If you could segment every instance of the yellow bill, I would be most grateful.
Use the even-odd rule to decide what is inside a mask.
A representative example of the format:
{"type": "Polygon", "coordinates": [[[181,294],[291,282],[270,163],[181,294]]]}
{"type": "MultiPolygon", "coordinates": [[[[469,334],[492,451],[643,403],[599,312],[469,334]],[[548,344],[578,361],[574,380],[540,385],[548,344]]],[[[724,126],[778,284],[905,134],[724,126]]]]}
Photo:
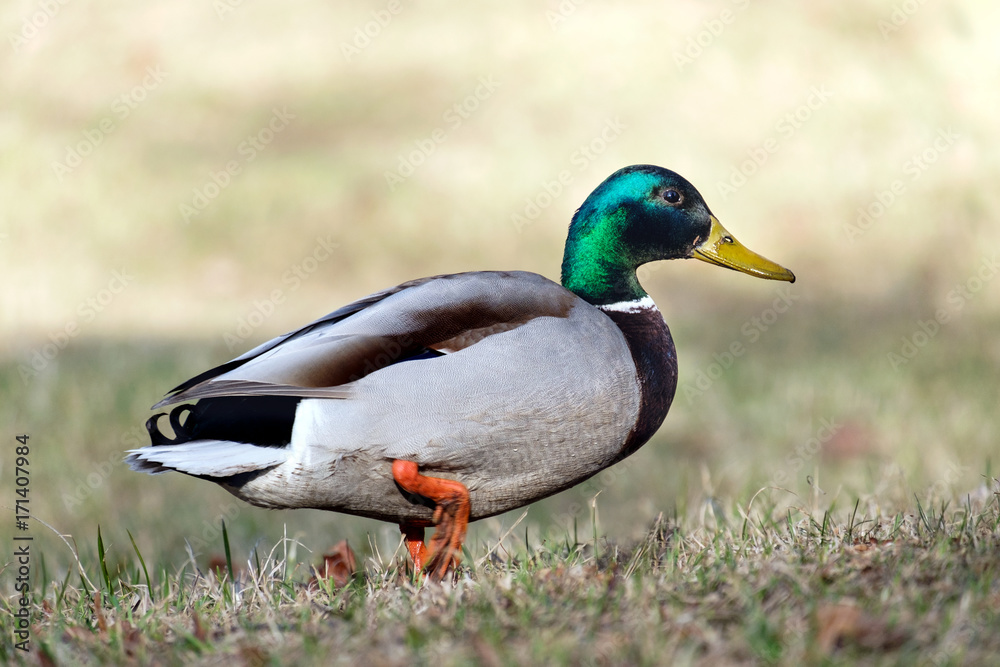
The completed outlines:
{"type": "Polygon", "coordinates": [[[795,276],[791,271],[749,250],[733,237],[721,224],[715,216],[711,216],[712,224],[708,237],[693,249],[693,257],[703,261],[742,272],[765,279],[795,282],[795,276]]]}

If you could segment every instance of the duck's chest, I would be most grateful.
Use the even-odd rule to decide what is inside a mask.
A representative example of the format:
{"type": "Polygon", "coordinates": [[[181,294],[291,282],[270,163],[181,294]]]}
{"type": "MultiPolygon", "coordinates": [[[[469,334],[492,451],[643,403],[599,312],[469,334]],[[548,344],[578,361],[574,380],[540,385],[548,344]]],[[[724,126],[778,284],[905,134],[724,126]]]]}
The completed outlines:
{"type": "Polygon", "coordinates": [[[598,307],[622,330],[637,371],[641,392],[639,415],[635,425],[629,435],[617,460],[621,460],[633,453],[650,439],[662,423],[668,411],[676,390],[678,368],[675,348],[669,329],[660,312],[649,297],[637,301],[598,307]]]}

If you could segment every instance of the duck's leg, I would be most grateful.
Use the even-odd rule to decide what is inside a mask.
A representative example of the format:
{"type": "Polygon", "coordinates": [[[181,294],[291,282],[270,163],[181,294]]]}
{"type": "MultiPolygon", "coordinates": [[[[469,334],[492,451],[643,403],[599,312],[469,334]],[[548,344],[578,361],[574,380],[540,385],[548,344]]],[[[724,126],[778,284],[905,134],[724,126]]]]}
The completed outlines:
{"type": "Polygon", "coordinates": [[[467,531],[470,509],[469,493],[464,485],[457,481],[419,475],[417,462],[394,460],[392,469],[394,479],[406,492],[427,498],[436,504],[432,522],[437,526],[428,549],[421,553],[422,541],[422,529],[420,544],[415,546],[406,530],[408,547],[412,557],[415,548],[423,563],[423,568],[430,575],[439,580],[443,579],[448,570],[459,563],[459,554],[467,531]]]}
{"type": "Polygon", "coordinates": [[[407,523],[400,523],[399,527],[404,536],[407,549],[413,563],[415,571],[419,572],[422,568],[427,559],[428,552],[424,542],[424,526],[407,523]]]}

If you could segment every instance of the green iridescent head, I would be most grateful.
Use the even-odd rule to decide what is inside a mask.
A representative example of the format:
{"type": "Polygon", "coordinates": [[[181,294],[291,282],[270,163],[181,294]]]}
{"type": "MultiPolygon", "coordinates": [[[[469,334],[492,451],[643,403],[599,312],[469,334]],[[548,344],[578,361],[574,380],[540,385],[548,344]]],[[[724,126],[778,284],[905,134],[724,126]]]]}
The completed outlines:
{"type": "Polygon", "coordinates": [[[598,305],[639,299],[646,295],[636,276],[637,267],[652,261],[692,257],[768,279],[794,281],[794,275],[789,271],[746,249],[725,230],[711,212],[701,195],[687,180],[672,171],[652,165],[634,165],[615,172],[593,191],[573,217],[569,230],[562,267],[562,282],[564,286],[591,303],[598,305]]]}

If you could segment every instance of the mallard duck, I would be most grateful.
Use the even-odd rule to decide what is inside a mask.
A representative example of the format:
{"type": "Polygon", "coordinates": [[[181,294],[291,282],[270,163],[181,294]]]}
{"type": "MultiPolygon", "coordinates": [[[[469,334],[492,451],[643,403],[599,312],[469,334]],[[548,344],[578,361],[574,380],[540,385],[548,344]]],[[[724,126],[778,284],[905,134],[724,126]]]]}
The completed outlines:
{"type": "Polygon", "coordinates": [[[694,258],[766,279],[795,281],[790,271],[746,249],[718,222],[697,190],[680,175],[658,166],[635,165],[616,171],[593,191],[572,218],[562,264],[561,285],[532,272],[485,271],[436,276],[410,281],[359,300],[180,384],[153,408],[176,405],[146,422],[152,445],[127,453],[131,469],[154,474],[172,470],[215,482],[246,502],[266,508],[312,508],[335,511],[398,523],[416,569],[440,579],[457,563],[468,522],[515,509],[576,485],[638,450],[654,433],[667,415],[677,383],[677,359],[669,328],[635,275],[639,265],[658,260],[694,258]],[[424,528],[437,526],[428,547],[424,542],[424,528]],[[173,437],[160,430],[166,416],[173,437]]]}

